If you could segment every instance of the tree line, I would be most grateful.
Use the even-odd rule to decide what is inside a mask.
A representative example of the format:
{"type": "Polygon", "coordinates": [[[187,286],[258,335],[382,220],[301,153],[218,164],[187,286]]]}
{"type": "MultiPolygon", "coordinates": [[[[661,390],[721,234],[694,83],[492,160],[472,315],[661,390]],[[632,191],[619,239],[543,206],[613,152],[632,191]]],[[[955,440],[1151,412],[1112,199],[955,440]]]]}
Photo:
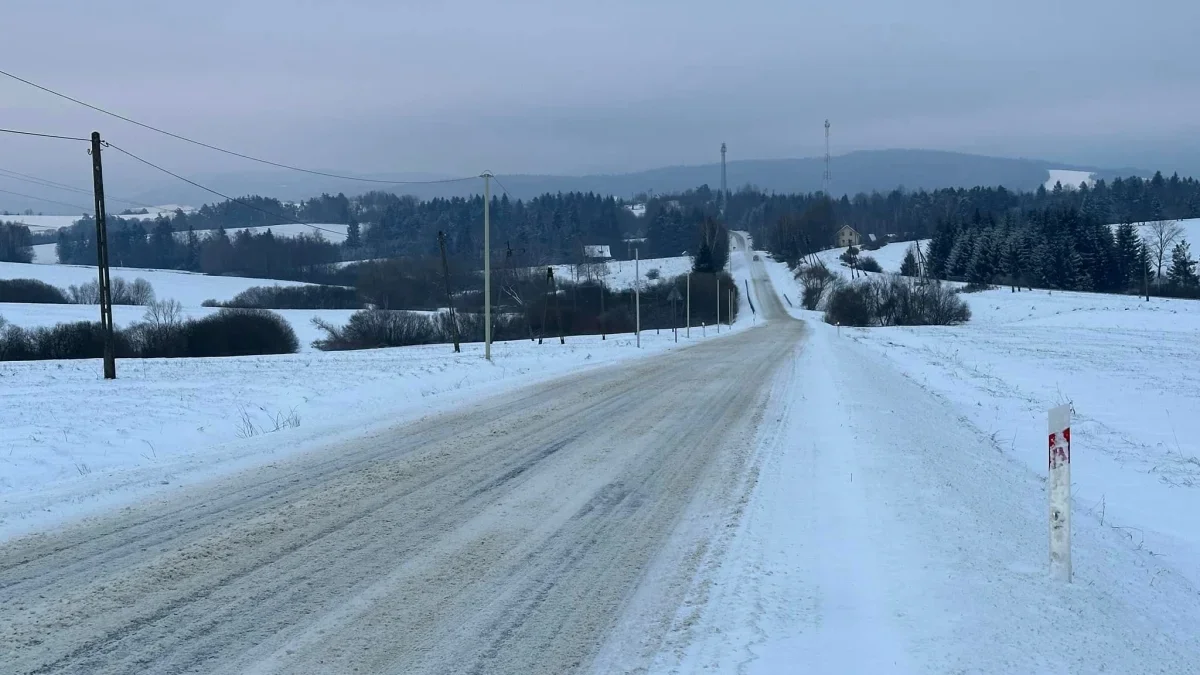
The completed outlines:
{"type": "Polygon", "coordinates": [[[0,262],[30,263],[33,259],[33,240],[30,230],[27,226],[17,223],[0,222],[0,262]]]}

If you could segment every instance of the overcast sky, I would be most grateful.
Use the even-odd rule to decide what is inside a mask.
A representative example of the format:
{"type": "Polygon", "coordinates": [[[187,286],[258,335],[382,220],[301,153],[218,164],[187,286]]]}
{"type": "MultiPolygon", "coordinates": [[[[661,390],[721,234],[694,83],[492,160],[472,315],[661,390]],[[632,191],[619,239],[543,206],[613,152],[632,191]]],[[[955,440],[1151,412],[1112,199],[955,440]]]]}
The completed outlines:
{"type": "MultiPolygon", "coordinates": [[[[730,159],[808,156],[822,153],[822,121],[832,119],[834,154],[860,149],[914,147],[1053,159],[1065,162],[1144,166],[1160,153],[1195,152],[1200,138],[1200,63],[1193,33],[1200,24],[1200,4],[1190,0],[971,0],[874,0],[853,2],[669,0],[547,1],[264,0],[185,2],[154,0],[4,0],[0,68],[135,118],[219,145],[289,163],[356,172],[401,171],[445,174],[614,172],[714,161],[721,141],[729,143],[730,159]]],[[[255,169],[254,165],[164,138],[0,77],[0,126],[84,135],[95,128],[119,144],[186,174],[255,169]]],[[[88,163],[80,146],[0,135],[0,167],[88,185],[88,163]]]]}

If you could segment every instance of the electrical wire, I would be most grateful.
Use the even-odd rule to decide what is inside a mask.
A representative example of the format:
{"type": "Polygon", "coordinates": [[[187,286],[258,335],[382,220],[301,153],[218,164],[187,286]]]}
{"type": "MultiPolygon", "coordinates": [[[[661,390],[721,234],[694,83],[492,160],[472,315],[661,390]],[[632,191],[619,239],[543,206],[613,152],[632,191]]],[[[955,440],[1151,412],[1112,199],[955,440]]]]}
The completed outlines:
{"type": "Polygon", "coordinates": [[[495,175],[493,175],[492,178],[500,188],[501,188],[505,195],[509,197],[510,201],[513,199],[509,192],[495,175]]]}
{"type": "Polygon", "coordinates": [[[0,127],[0,132],[21,135],[56,139],[87,142],[91,142],[89,138],[74,137],[62,135],[51,134],[1,128],[0,127]]]}
{"type": "Polygon", "coordinates": [[[83,194],[92,194],[92,192],[84,189],[64,184],[22,173],[0,168],[0,177],[31,183],[42,187],[46,187],[83,194]]]}
{"type": "Polygon", "coordinates": [[[130,118],[83,101],[20,77],[0,69],[0,74],[45,92],[83,106],[95,111],[155,132],[189,143],[215,151],[248,160],[276,167],[314,175],[369,183],[399,185],[417,185],[449,183],[473,180],[477,176],[421,181],[401,181],[374,179],[343,175],[313,170],[255,157],[192,139],[130,118]]]}
{"type": "Polygon", "coordinates": [[[6,190],[0,189],[0,193],[26,198],[72,208],[84,212],[89,212],[90,208],[35,196],[6,190]]]}
{"type": "MultiPolygon", "coordinates": [[[[47,179],[6,169],[0,168],[0,178],[8,178],[41,186],[73,192],[90,196],[94,194],[93,191],[57,182],[47,179]]],[[[106,200],[128,204],[158,211],[163,210],[158,206],[106,194],[106,200]]]]}
{"type": "Polygon", "coordinates": [[[106,141],[104,145],[125,155],[143,164],[226,200],[272,217],[309,227],[316,230],[344,237],[346,233],[328,229],[281,214],[271,212],[230,196],[173,172],[138,156],[116,145],[106,141]]]}

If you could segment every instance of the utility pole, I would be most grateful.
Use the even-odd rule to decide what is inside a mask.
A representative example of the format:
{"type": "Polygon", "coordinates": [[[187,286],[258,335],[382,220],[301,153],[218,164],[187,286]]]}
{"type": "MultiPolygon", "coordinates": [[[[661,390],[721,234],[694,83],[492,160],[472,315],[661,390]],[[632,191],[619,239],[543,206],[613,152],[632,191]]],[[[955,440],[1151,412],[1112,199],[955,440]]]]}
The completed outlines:
{"type": "Polygon", "coordinates": [[[636,246],[634,250],[635,256],[635,328],[636,346],[640,349],[640,261],[639,250],[636,246]]]}
{"type": "Polygon", "coordinates": [[[830,166],[831,162],[830,149],[830,123],[827,118],[824,125],[825,131],[825,147],[823,183],[823,189],[826,197],[832,199],[831,192],[831,171],[830,166]]]}
{"type": "Polygon", "coordinates": [[[563,325],[562,314],[562,298],[558,293],[558,284],[555,284],[553,278],[550,279],[551,286],[554,290],[554,310],[558,315],[558,344],[563,345],[567,344],[567,328],[563,325]]]}
{"type": "Polygon", "coordinates": [[[600,296],[600,310],[599,323],[602,333],[602,341],[606,339],[604,315],[605,309],[605,299],[606,289],[604,284],[603,277],[601,277],[599,282],[600,296]]]}
{"type": "Polygon", "coordinates": [[[455,311],[452,291],[450,281],[445,242],[446,237],[444,231],[438,231],[438,239],[442,262],[447,298],[454,348],[454,353],[460,353],[460,345],[459,330],[455,311]]]}
{"type": "Polygon", "coordinates": [[[732,327],[732,295],[733,291],[731,288],[728,292],[727,315],[727,320],[732,327]]]}
{"type": "Polygon", "coordinates": [[[492,324],[491,305],[490,252],[490,180],[493,176],[489,170],[480,175],[485,180],[484,201],[484,284],[485,342],[485,359],[491,361],[492,324]]]}
{"type": "Polygon", "coordinates": [[[690,281],[692,274],[689,270],[687,277],[687,287],[686,308],[685,312],[686,314],[686,337],[690,339],[690,281]]]}
{"type": "MultiPolygon", "coordinates": [[[[543,320],[540,334],[538,340],[539,345],[543,343],[543,340],[547,333],[548,314],[548,310],[550,302],[550,298],[545,295],[543,309],[543,320]]],[[[549,291],[552,291],[553,285],[553,267],[547,267],[546,282],[546,286],[549,291]]]]}
{"type": "Polygon", "coordinates": [[[1144,242],[1143,243],[1143,255],[1139,257],[1139,263],[1143,268],[1143,289],[1147,303],[1150,299],[1150,293],[1148,279],[1148,271],[1149,253],[1144,242]]]}
{"type": "Polygon", "coordinates": [[[99,132],[92,132],[91,137],[91,148],[94,188],[97,251],[98,259],[98,277],[102,330],[104,334],[103,369],[105,379],[116,379],[114,332],[113,325],[106,217],[101,154],[102,142],[99,132]]]}
{"type": "Polygon", "coordinates": [[[716,275],[717,288],[716,297],[716,328],[718,335],[720,332],[720,324],[721,326],[720,317],[720,279],[719,275],[716,275]]]}

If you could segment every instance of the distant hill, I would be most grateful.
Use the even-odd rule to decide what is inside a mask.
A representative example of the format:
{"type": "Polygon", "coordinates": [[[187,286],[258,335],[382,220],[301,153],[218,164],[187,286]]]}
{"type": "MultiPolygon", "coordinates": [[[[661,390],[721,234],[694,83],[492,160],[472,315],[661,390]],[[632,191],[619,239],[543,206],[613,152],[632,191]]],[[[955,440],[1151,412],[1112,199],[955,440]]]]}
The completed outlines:
{"type": "MultiPolygon", "coordinates": [[[[928,150],[881,150],[855,152],[835,157],[832,164],[832,191],[837,195],[876,191],[885,192],[896,188],[921,189],[1002,185],[1014,190],[1034,190],[1049,178],[1049,169],[1069,169],[1095,172],[1097,177],[1108,178],[1118,175],[1150,175],[1135,169],[1109,170],[1034,159],[1015,159],[928,150]]],[[[499,179],[513,197],[526,199],[547,192],[590,191],[625,198],[644,192],[676,192],[707,184],[715,189],[720,183],[720,165],[716,164],[667,167],[631,173],[576,176],[534,175],[499,175],[499,179]]],[[[482,192],[482,181],[427,185],[393,186],[371,184],[282,171],[211,174],[195,178],[221,192],[236,195],[257,194],[295,201],[327,192],[355,195],[377,188],[424,198],[458,196],[482,192]]],[[[731,161],[728,165],[728,186],[734,190],[748,184],[776,192],[809,192],[821,189],[823,159],[815,158],[731,161]]],[[[213,201],[213,195],[182,183],[166,183],[133,196],[139,201],[155,204],[166,203],[199,204],[213,201]]],[[[431,180],[444,176],[408,174],[370,174],[362,177],[384,180],[431,180]]]]}

